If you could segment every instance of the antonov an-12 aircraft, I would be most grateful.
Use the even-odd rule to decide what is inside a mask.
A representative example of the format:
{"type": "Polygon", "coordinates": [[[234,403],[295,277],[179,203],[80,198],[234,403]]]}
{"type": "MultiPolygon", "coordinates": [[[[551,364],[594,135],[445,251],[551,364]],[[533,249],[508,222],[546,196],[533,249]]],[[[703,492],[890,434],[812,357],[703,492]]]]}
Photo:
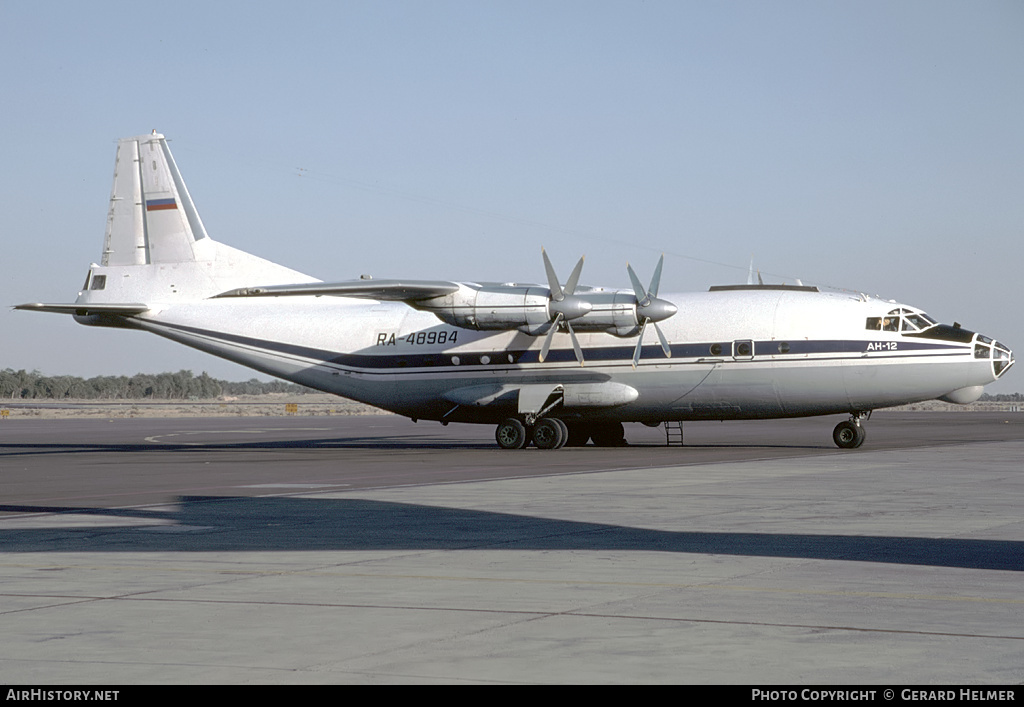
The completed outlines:
{"type": "Polygon", "coordinates": [[[937,399],[958,403],[972,402],[1014,363],[1010,348],[986,336],[936,321],[917,308],[859,294],[824,292],[809,286],[759,285],[712,287],[709,292],[660,295],[661,260],[647,286],[627,264],[632,289],[614,290],[580,285],[582,258],[563,285],[542,250],[548,284],[493,283],[364,279],[327,283],[214,241],[207,233],[163,136],[155,133],[119,140],[102,260],[90,266],[83,289],[72,304],[20,304],[17,309],[71,314],[81,324],[144,330],[275,376],[420,420],[495,424],[497,445],[507,449],[624,444],[624,421],[658,425],[690,420],[754,419],[850,414],[834,428],[833,441],[842,449],[858,448],[866,438],[862,422],[877,408],[937,399]]]}

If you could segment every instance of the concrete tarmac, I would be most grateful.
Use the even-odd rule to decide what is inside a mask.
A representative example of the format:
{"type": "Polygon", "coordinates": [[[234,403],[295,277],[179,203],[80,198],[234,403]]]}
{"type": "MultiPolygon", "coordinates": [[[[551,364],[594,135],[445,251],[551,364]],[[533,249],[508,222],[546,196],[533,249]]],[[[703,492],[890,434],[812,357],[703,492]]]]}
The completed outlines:
{"type": "Polygon", "coordinates": [[[830,430],[839,419],[686,424],[686,448],[665,448],[663,430],[628,425],[629,448],[502,451],[494,446],[491,427],[418,425],[392,417],[7,421],[0,426],[0,681],[10,684],[487,683],[1020,684],[1024,678],[1024,516],[1024,414],[879,413],[869,423],[866,447],[850,452],[832,447],[830,430]]]}

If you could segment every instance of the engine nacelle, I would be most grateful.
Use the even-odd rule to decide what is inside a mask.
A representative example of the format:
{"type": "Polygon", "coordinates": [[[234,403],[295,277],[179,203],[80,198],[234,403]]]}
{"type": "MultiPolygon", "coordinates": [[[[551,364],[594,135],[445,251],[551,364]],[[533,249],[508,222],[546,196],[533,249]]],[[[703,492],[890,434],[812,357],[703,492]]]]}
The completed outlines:
{"type": "MultiPolygon", "coordinates": [[[[434,313],[443,322],[466,329],[499,331],[518,330],[533,336],[546,334],[559,311],[576,332],[603,332],[622,337],[634,336],[640,331],[641,319],[638,315],[638,300],[631,291],[585,290],[566,297],[560,301],[552,301],[550,289],[539,286],[509,284],[497,285],[461,284],[458,291],[440,297],[417,301],[411,306],[434,313]]],[[[642,309],[643,316],[657,322],[673,315],[676,307],[667,301],[654,299],[642,309]]]]}
{"type": "Polygon", "coordinates": [[[471,286],[462,283],[458,291],[441,297],[418,301],[412,305],[419,309],[432,312],[441,320],[452,325],[473,330],[519,330],[532,335],[543,333],[549,328],[551,317],[548,311],[550,293],[547,288],[523,285],[491,285],[471,286]]]}
{"type": "Polygon", "coordinates": [[[632,292],[611,292],[595,291],[576,295],[591,305],[591,312],[571,322],[573,329],[582,332],[603,332],[622,337],[633,336],[639,332],[639,322],[637,318],[637,300],[632,292]]]}

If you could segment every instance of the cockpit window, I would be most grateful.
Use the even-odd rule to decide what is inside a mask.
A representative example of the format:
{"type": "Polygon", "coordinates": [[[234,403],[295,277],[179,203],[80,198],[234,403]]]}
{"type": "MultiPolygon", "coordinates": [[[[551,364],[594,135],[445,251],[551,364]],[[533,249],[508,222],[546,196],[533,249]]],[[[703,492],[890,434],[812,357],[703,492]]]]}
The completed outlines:
{"type": "Polygon", "coordinates": [[[868,317],[866,324],[866,329],[870,330],[893,331],[891,332],[899,331],[899,326],[900,320],[898,316],[887,316],[885,317],[868,317]]]}
{"type": "Polygon", "coordinates": [[[917,313],[905,308],[899,308],[891,311],[884,317],[869,317],[866,321],[866,330],[898,332],[917,332],[935,326],[937,322],[924,313],[917,313]]]}
{"type": "Polygon", "coordinates": [[[926,317],[912,313],[904,315],[902,329],[904,331],[913,331],[922,330],[934,325],[934,322],[929,321],[926,317]]]}
{"type": "Polygon", "coordinates": [[[1013,364],[1012,355],[1008,348],[996,340],[993,344],[994,372],[997,377],[1001,376],[1005,371],[1009,367],[1013,364]]]}

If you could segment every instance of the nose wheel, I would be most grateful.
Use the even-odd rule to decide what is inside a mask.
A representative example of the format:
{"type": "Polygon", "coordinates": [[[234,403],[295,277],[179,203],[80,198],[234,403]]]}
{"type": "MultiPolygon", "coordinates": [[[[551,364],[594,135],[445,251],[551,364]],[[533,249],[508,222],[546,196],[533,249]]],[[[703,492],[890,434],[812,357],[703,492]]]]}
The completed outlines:
{"type": "Polygon", "coordinates": [[[834,442],[839,448],[846,449],[852,449],[859,448],[863,443],[866,437],[866,432],[864,428],[861,424],[861,420],[867,420],[870,416],[870,411],[868,412],[859,412],[852,415],[851,419],[840,423],[834,428],[833,435],[834,442]]]}

